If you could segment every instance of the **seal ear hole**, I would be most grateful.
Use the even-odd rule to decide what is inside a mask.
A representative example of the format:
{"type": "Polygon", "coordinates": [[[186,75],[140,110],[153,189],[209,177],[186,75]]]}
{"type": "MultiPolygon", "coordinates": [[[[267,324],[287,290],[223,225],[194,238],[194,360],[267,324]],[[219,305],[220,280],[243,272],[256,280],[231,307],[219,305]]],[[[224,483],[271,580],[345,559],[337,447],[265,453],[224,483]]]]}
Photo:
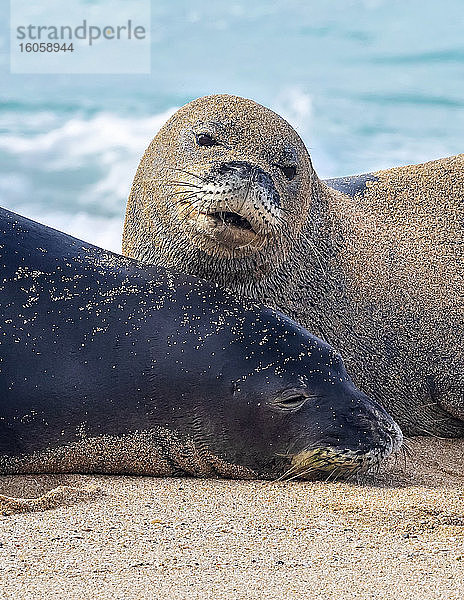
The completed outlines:
{"type": "Polygon", "coordinates": [[[206,133],[200,133],[195,135],[196,139],[198,145],[203,146],[211,146],[218,145],[218,143],[210,134],[206,133]]]}
{"type": "Polygon", "coordinates": [[[293,179],[296,175],[297,171],[297,169],[295,165],[287,165],[277,164],[274,166],[276,166],[281,170],[284,175],[289,181],[293,179]]]}
{"type": "Polygon", "coordinates": [[[280,408],[286,410],[298,410],[304,405],[308,398],[302,394],[296,394],[292,395],[287,395],[284,397],[278,397],[276,400],[276,405],[280,408]]]}

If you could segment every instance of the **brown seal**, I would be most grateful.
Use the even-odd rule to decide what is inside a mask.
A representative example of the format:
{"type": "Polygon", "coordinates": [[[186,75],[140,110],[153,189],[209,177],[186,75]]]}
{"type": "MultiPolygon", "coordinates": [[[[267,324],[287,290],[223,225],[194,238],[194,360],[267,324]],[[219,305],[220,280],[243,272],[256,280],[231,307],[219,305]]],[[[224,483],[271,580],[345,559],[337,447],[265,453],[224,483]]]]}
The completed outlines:
{"type": "Polygon", "coordinates": [[[464,284],[463,277],[464,227],[464,155],[325,183],[318,178],[304,144],[291,126],[274,112],[250,100],[224,95],[204,97],[181,108],[160,130],[145,153],[136,174],[127,209],[123,241],[124,254],[205,277],[244,295],[278,308],[336,347],[343,355],[354,381],[367,393],[380,401],[408,433],[453,436],[464,435],[464,284]]]}

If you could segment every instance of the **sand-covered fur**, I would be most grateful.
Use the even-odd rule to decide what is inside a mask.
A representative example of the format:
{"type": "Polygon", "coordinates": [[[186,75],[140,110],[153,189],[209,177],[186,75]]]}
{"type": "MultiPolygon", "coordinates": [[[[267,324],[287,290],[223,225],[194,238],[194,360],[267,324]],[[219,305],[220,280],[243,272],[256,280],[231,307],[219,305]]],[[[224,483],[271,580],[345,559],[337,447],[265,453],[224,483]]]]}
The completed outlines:
{"type": "Polygon", "coordinates": [[[318,179],[304,144],[290,125],[272,111],[249,100],[224,95],[204,97],[181,108],[163,127],[146,150],[135,177],[127,209],[122,251],[127,255],[211,279],[241,295],[248,296],[278,308],[336,347],[341,353],[355,382],[367,393],[380,401],[408,433],[453,436],[464,435],[464,201],[464,155],[374,173],[354,195],[334,190],[318,179]]]}

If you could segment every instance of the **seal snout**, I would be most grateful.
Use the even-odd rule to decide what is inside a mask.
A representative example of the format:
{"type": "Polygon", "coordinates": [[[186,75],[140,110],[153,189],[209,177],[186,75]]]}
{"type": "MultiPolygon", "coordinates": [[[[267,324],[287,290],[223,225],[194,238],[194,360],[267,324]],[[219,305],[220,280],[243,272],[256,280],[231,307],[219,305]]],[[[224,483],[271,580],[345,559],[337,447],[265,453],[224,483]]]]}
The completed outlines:
{"type": "MultiPolygon", "coordinates": [[[[399,450],[403,442],[403,435],[398,425],[382,407],[360,392],[348,401],[345,396],[342,404],[329,403],[333,419],[323,419],[319,414],[320,432],[317,440],[304,450],[295,453],[292,458],[292,472],[303,478],[311,479],[329,475],[338,478],[365,472],[377,467],[389,456],[399,450]]],[[[331,413],[325,411],[326,416],[331,413]]]]}
{"type": "Polygon", "coordinates": [[[271,176],[261,168],[244,161],[230,161],[232,162],[222,163],[217,167],[217,171],[220,175],[233,174],[250,184],[253,183],[263,187],[268,193],[272,202],[275,206],[280,207],[281,203],[279,194],[275,187],[274,182],[271,176]]]}
{"type": "MultiPolygon", "coordinates": [[[[232,251],[253,252],[263,247],[277,231],[283,221],[280,195],[270,174],[257,165],[249,162],[235,161],[211,163],[209,170],[198,177],[192,185],[192,189],[184,188],[186,192],[185,199],[195,208],[188,213],[188,221],[194,229],[197,242],[199,235],[207,240],[212,252],[232,251]],[[217,242],[213,247],[212,241],[217,242]]],[[[182,189],[178,193],[182,198],[182,189]]]]}

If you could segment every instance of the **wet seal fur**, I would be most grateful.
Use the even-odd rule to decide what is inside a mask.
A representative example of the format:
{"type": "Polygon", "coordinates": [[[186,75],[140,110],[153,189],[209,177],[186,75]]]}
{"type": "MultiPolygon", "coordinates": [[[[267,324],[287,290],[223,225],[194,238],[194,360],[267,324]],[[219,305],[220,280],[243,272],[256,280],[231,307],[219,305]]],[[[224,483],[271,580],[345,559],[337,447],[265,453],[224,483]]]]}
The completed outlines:
{"type": "Polygon", "coordinates": [[[464,191],[464,155],[324,183],[317,176],[305,146],[291,126],[274,112],[250,100],[226,95],[203,97],[181,108],[162,128],[146,151],[137,170],[127,208],[122,253],[153,263],[169,266],[212,280],[240,295],[253,298],[279,309],[333,345],[343,356],[355,384],[386,407],[408,434],[464,436],[464,191]]]}
{"type": "Polygon", "coordinates": [[[308,477],[321,472],[337,477],[373,468],[401,445],[402,434],[388,413],[353,386],[336,351],[281,314],[251,301],[239,301],[212,284],[158,267],[151,267],[100,249],[5,210],[0,210],[0,327],[0,474],[78,472],[213,476],[248,478],[308,477]]]}

